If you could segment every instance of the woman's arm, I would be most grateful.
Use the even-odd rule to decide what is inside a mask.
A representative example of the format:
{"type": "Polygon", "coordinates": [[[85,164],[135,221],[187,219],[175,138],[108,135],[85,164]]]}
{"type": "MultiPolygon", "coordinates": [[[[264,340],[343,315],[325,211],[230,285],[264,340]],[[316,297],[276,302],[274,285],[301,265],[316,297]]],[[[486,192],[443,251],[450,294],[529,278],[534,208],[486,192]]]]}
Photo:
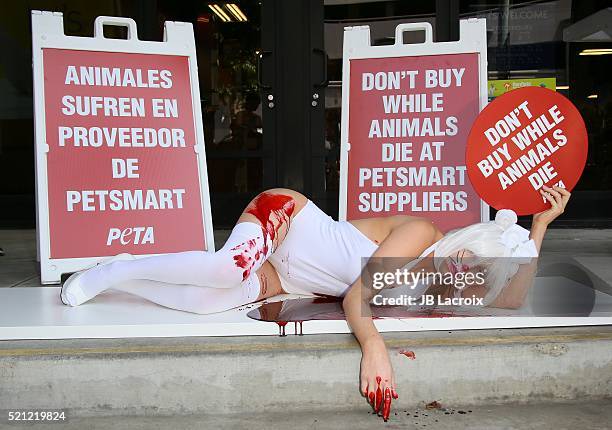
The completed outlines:
{"type": "MultiPolygon", "coordinates": [[[[360,381],[360,391],[370,402],[376,411],[382,410],[385,421],[388,416],[390,409],[391,397],[397,398],[395,382],[392,368],[383,338],[378,332],[372,320],[371,311],[369,303],[377,292],[367,280],[363,273],[350,288],[343,301],[343,305],[347,321],[361,346],[362,354],[360,381]]],[[[434,241],[437,230],[428,220],[414,220],[396,226],[378,248],[371,258],[388,257],[403,257],[407,259],[412,259],[417,257],[434,241]]]]}
{"type": "MultiPolygon", "coordinates": [[[[550,188],[545,186],[540,191],[544,198],[551,203],[551,207],[533,216],[532,226],[530,232],[530,237],[534,242],[539,254],[548,225],[556,218],[563,213],[571,195],[569,191],[557,186],[550,188]]],[[[533,258],[529,264],[520,265],[518,271],[512,278],[510,282],[500,293],[490,305],[494,307],[516,309],[522,306],[528,291],[532,287],[537,269],[537,258],[533,258]]]]}

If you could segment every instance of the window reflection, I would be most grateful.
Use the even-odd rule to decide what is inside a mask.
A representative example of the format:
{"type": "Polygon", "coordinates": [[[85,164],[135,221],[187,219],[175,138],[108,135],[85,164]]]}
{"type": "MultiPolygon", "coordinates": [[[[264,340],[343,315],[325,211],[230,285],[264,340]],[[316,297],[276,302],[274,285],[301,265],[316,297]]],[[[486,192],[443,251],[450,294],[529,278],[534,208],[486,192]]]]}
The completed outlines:
{"type": "MultiPolygon", "coordinates": [[[[340,133],[342,94],[342,46],[344,27],[348,26],[369,25],[373,45],[387,45],[394,42],[395,27],[401,23],[429,21],[435,30],[435,2],[429,1],[394,1],[355,3],[348,1],[344,4],[339,1],[335,1],[331,4],[325,6],[325,21],[324,26],[325,48],[329,58],[328,63],[328,75],[330,83],[326,90],[325,110],[326,188],[326,192],[338,194],[339,190],[340,162],[340,133]]],[[[408,44],[419,40],[406,40],[408,44]]],[[[333,201],[337,201],[339,197],[334,197],[333,201]]]]}
{"type": "Polygon", "coordinates": [[[259,191],[262,187],[262,180],[263,166],[261,158],[218,158],[208,164],[209,186],[218,193],[231,193],[238,192],[243,193],[259,191]]]}
{"type": "MultiPolygon", "coordinates": [[[[612,41],[609,33],[604,30],[611,20],[600,12],[610,5],[607,1],[590,0],[517,1],[512,0],[460,0],[460,19],[475,17],[487,19],[488,68],[488,81],[515,79],[555,78],[557,90],[577,106],[585,121],[589,137],[589,155],[584,173],[576,188],[581,194],[575,196],[576,203],[568,210],[565,219],[585,219],[610,218],[610,211],[599,202],[612,196],[612,83],[609,72],[612,67],[612,41]],[[573,29],[564,39],[564,29],[573,29]],[[599,12],[601,16],[599,21],[593,17],[599,12]]],[[[340,121],[342,80],[342,35],[344,26],[369,25],[373,45],[385,44],[393,37],[395,26],[401,22],[429,21],[435,29],[435,2],[408,2],[392,1],[352,4],[335,1],[325,6],[325,43],[329,57],[328,68],[331,83],[326,95],[326,135],[332,144],[337,137],[340,121]]],[[[326,177],[328,190],[338,189],[339,174],[333,144],[329,148],[326,177]]]]}
{"type": "Polygon", "coordinates": [[[250,0],[237,1],[231,4],[238,6],[239,12],[228,2],[199,2],[191,3],[162,0],[160,4],[160,10],[166,20],[180,20],[194,22],[199,78],[209,181],[213,212],[219,214],[216,219],[226,219],[226,209],[220,202],[225,199],[221,194],[234,193],[236,206],[243,205],[245,199],[235,194],[252,194],[263,188],[263,132],[262,109],[257,69],[257,58],[261,50],[261,30],[260,26],[261,6],[260,1],[250,0]]]}
{"type": "MultiPolygon", "coordinates": [[[[502,79],[522,79],[551,77],[556,79],[557,91],[567,97],[576,105],[584,119],[589,138],[589,155],[584,173],[577,185],[576,190],[591,190],[608,191],[612,189],[612,170],[610,148],[612,125],[610,121],[612,102],[611,94],[612,86],[608,71],[612,65],[612,55],[580,55],[584,50],[612,48],[612,40],[609,35],[595,42],[590,33],[602,35],[596,27],[598,21],[590,18],[605,7],[604,2],[593,0],[561,0],[534,2],[522,1],[480,1],[462,1],[462,17],[483,17],[487,19],[489,80],[502,79]],[[574,34],[585,34],[585,38],[575,37],[574,34]],[[571,27],[578,30],[566,32],[571,27]]],[[[605,196],[584,194],[579,198],[584,209],[594,211],[581,216],[597,216],[598,209],[597,200],[605,196]]],[[[576,205],[568,210],[576,210],[576,205]]]]}

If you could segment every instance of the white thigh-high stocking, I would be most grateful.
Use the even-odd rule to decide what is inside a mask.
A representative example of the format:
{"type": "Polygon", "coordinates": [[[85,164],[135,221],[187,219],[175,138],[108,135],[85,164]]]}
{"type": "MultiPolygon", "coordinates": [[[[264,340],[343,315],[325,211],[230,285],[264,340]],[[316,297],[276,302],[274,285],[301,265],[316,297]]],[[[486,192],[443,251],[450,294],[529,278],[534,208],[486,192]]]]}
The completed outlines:
{"type": "Polygon", "coordinates": [[[164,282],[171,284],[187,284],[200,287],[219,288],[233,288],[239,285],[258,270],[272,252],[272,246],[266,246],[266,241],[260,225],[252,222],[241,222],[234,227],[225,245],[214,253],[202,251],[188,251],[156,256],[150,256],[128,261],[115,261],[90,268],[72,282],[67,281],[65,296],[72,298],[70,305],[76,306],[94,297],[103,291],[130,280],[141,279],[164,282]]]}
{"type": "Polygon", "coordinates": [[[260,293],[260,282],[256,273],[252,273],[242,284],[232,288],[219,289],[192,285],[172,284],[158,281],[144,280],[130,280],[115,285],[111,289],[129,293],[166,307],[178,310],[202,314],[206,314],[224,311],[255,301],[260,293]]]}

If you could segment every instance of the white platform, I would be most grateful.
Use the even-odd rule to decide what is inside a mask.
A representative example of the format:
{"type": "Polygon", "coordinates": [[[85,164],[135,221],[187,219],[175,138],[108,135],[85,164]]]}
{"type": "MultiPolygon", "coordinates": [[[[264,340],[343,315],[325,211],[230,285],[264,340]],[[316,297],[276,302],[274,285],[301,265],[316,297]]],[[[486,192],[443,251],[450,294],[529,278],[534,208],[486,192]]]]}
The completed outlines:
{"type": "MultiPolygon", "coordinates": [[[[59,287],[0,288],[0,340],[19,339],[108,338],[261,335],[279,335],[277,323],[256,321],[245,315],[256,306],[208,315],[200,315],[167,309],[126,293],[107,292],[78,307],[67,307],[59,301],[59,287]]],[[[380,319],[375,322],[380,331],[404,331],[472,329],[588,325],[612,325],[612,297],[597,291],[595,308],[589,317],[557,317],[503,316],[507,311],[487,308],[487,314],[500,316],[402,319],[380,319]]],[[[345,320],[304,321],[304,334],[321,333],[349,333],[345,320]]],[[[586,287],[563,278],[538,278],[536,288],[543,288],[550,294],[560,291],[559,287],[581,289],[586,287]]],[[[287,334],[293,334],[293,324],[287,324],[287,334]]],[[[530,315],[530,309],[526,306],[519,314],[530,315]]],[[[294,297],[287,295],[274,299],[279,300],[294,297]]]]}

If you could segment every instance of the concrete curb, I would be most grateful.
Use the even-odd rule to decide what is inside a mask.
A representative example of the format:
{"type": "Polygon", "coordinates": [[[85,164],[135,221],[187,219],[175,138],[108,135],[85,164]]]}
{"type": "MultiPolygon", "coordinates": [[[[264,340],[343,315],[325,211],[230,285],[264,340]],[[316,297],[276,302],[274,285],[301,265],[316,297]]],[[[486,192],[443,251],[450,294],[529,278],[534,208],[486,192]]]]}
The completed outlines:
{"type": "MultiPolygon", "coordinates": [[[[127,414],[242,413],[346,409],[360,408],[366,404],[358,391],[359,349],[352,337],[344,335],[314,335],[299,337],[144,339],[56,341],[22,341],[0,342],[0,402],[4,409],[45,408],[69,409],[82,416],[127,414]]],[[[461,332],[399,333],[385,335],[394,366],[400,398],[396,403],[400,408],[413,407],[433,400],[455,405],[607,398],[612,395],[612,327],[583,327],[579,328],[465,331],[461,332]],[[398,353],[400,349],[412,349],[417,360],[410,360],[398,353]]]]}

